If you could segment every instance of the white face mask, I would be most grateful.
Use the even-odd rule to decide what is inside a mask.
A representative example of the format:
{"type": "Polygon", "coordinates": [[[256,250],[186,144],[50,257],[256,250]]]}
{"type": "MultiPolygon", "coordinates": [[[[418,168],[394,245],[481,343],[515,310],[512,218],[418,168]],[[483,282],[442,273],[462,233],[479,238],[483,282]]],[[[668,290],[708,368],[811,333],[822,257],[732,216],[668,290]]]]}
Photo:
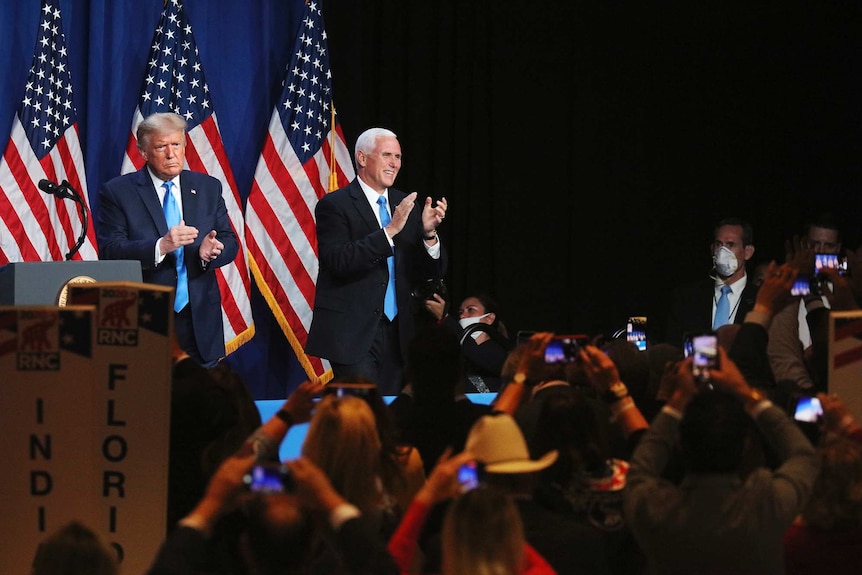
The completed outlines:
{"type": "MultiPolygon", "coordinates": [[[[490,315],[490,313],[486,313],[486,314],[479,316],[464,318],[459,319],[459,324],[463,330],[464,329],[479,322],[490,315]]],[[[471,334],[475,340],[482,332],[478,331],[471,334]]]]}
{"type": "Polygon", "coordinates": [[[737,257],[735,255],[729,248],[722,246],[715,253],[713,257],[715,269],[719,276],[724,277],[728,277],[732,275],[737,271],[739,264],[737,257]]]}

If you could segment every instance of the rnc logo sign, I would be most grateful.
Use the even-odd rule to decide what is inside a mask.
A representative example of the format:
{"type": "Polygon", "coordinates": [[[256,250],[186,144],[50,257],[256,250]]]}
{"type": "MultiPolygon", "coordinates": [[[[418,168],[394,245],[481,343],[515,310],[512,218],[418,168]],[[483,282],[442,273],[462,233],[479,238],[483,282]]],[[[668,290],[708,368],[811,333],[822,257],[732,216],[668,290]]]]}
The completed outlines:
{"type": "Polygon", "coordinates": [[[22,310],[18,316],[18,343],[17,364],[18,370],[31,371],[55,371],[60,369],[60,348],[59,343],[58,316],[55,312],[22,310]]]}
{"type": "Polygon", "coordinates": [[[138,291],[113,288],[105,288],[100,290],[99,304],[100,308],[97,336],[97,343],[101,345],[128,346],[138,346],[138,291]]]}

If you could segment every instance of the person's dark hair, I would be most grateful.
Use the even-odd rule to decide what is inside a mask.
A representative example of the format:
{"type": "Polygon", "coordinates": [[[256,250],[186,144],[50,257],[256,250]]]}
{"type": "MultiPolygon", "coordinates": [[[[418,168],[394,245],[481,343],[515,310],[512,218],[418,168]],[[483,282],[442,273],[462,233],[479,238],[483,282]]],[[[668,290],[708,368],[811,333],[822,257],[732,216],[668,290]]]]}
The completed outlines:
{"type": "Polygon", "coordinates": [[[600,423],[595,410],[580,392],[567,387],[549,389],[540,411],[535,434],[529,443],[531,457],[536,457],[555,449],[560,453],[557,461],[543,472],[544,478],[560,485],[567,485],[578,472],[588,472],[602,467],[607,459],[607,448],[600,435],[600,423]]]}
{"type": "MultiPolygon", "coordinates": [[[[530,377],[539,382],[556,380],[572,382],[577,374],[572,372],[572,367],[577,366],[577,363],[570,364],[562,363],[557,363],[543,364],[537,368],[531,368],[530,377]]],[[[516,373],[524,354],[528,347],[528,342],[525,341],[518,345],[510,351],[505,360],[501,369],[501,380],[505,382],[511,381],[516,373]]],[[[578,368],[576,371],[583,371],[578,368]]]]}
{"type": "Polygon", "coordinates": [[[648,355],[637,348],[636,344],[621,338],[609,342],[604,348],[605,353],[610,357],[619,372],[620,380],[624,382],[636,404],[640,404],[645,399],[650,379],[650,367],[648,355]]]}
{"type": "Polygon", "coordinates": [[[694,396],[686,408],[679,426],[679,438],[684,460],[688,470],[697,473],[731,473],[738,470],[742,464],[747,439],[749,435],[751,421],[740,402],[730,395],[720,392],[704,390],[694,396]]]}
{"type": "Polygon", "coordinates": [[[34,558],[31,575],[114,575],[119,571],[115,552],[102,541],[94,531],[77,521],[71,521],[52,534],[39,545],[34,558]]]}
{"type": "Polygon", "coordinates": [[[837,219],[833,213],[829,212],[823,212],[806,221],[803,227],[803,232],[806,237],[812,228],[821,228],[835,231],[840,242],[841,239],[841,228],[837,219]]]}
{"type": "Polygon", "coordinates": [[[649,422],[660,408],[664,401],[658,397],[662,381],[668,370],[684,359],[684,353],[681,347],[668,343],[651,344],[646,353],[650,368],[650,374],[648,387],[645,393],[645,400],[638,406],[649,422]]]}
{"type": "Polygon", "coordinates": [[[235,416],[230,418],[228,428],[205,447],[202,454],[202,468],[204,476],[208,478],[216,471],[221,463],[230,455],[236,452],[249,436],[262,425],[260,414],[253,397],[242,379],[237,372],[226,364],[220,364],[208,370],[216,388],[223,390],[225,398],[228,402],[225,406],[225,412],[235,412],[235,416]]]}
{"type": "MultiPolygon", "coordinates": [[[[205,493],[208,478],[218,464],[204,455],[208,452],[214,453],[217,448],[211,446],[222,439],[239,422],[239,415],[232,399],[225,389],[217,384],[212,372],[189,358],[179,362],[174,366],[171,391],[170,455],[168,481],[168,531],[175,529],[178,521],[190,512],[205,493]]],[[[223,452],[214,459],[224,456],[223,452]]]]}
{"type": "Polygon", "coordinates": [[[724,226],[740,226],[742,229],[742,236],[743,246],[753,245],[754,241],[754,234],[752,225],[747,221],[741,218],[735,217],[731,217],[720,220],[714,227],[713,234],[717,233],[718,229],[724,226]]]}
{"type": "Polygon", "coordinates": [[[414,400],[417,404],[453,402],[456,388],[461,378],[461,352],[457,337],[443,325],[433,324],[420,329],[408,344],[405,371],[406,379],[412,386],[414,400]]]}
{"type": "Polygon", "coordinates": [[[484,292],[476,292],[463,298],[472,297],[476,298],[482,304],[485,309],[486,313],[495,313],[495,319],[491,326],[496,329],[499,334],[508,339],[508,333],[505,325],[500,318],[499,306],[496,300],[494,299],[488,294],[484,292]]]}
{"type": "Polygon", "coordinates": [[[268,495],[256,494],[245,506],[247,520],[243,543],[248,551],[247,561],[250,565],[250,571],[256,575],[283,575],[295,573],[304,573],[315,536],[315,530],[310,517],[293,495],[268,495]]]}

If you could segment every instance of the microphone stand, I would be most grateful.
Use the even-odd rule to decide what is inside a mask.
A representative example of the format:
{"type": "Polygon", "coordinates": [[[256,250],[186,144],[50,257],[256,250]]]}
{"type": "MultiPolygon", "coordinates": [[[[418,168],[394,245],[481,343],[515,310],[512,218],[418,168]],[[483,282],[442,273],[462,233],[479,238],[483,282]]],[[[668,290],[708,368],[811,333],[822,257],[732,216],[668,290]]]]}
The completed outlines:
{"type": "Polygon", "coordinates": [[[66,261],[70,261],[74,255],[79,251],[85,241],[88,228],[88,214],[85,203],[80,193],[74,189],[66,179],[57,187],[57,196],[67,199],[71,199],[77,203],[79,208],[82,224],[81,230],[75,244],[65,257],[66,261]],[[65,190],[61,195],[60,190],[65,190]]]}

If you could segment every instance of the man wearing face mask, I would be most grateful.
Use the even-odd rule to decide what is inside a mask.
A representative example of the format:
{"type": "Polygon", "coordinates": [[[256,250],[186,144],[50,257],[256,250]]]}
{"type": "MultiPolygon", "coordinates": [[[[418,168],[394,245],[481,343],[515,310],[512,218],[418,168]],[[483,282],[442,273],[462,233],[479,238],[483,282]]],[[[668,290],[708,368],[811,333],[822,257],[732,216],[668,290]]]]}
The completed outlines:
{"type": "Polygon", "coordinates": [[[746,273],[746,264],[754,255],[753,230],[748,222],[739,218],[729,218],[720,221],[714,228],[714,238],[711,246],[713,267],[709,277],[677,287],[672,293],[665,337],[667,342],[682,347],[684,334],[713,331],[726,324],[742,323],[746,315],[754,306],[757,288],[749,279],[746,273]]]}

